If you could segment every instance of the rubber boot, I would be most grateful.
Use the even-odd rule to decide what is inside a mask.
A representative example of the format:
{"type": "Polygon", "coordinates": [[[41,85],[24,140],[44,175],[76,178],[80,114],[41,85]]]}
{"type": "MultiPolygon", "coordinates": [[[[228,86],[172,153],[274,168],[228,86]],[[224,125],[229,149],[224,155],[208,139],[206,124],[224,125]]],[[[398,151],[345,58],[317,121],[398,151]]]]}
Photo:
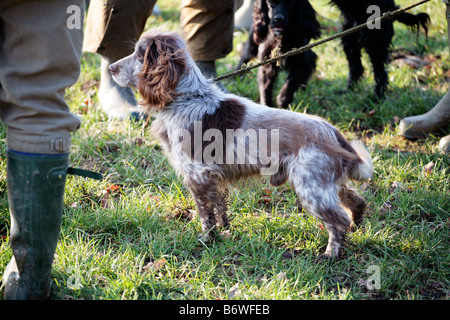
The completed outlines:
{"type": "Polygon", "coordinates": [[[121,120],[125,120],[129,119],[134,120],[141,120],[146,117],[142,114],[142,109],[138,105],[133,90],[129,87],[120,87],[113,79],[108,66],[112,63],[107,59],[103,57],[101,59],[101,80],[98,95],[99,101],[102,109],[106,114],[109,119],[121,120]]]}
{"type": "Polygon", "coordinates": [[[4,298],[14,300],[35,300],[48,298],[50,281],[53,259],[57,244],[60,230],[64,190],[68,164],[68,154],[62,155],[32,155],[8,151],[7,158],[7,178],[8,196],[11,219],[10,245],[14,256],[9,263],[3,276],[4,288],[4,298]]]}

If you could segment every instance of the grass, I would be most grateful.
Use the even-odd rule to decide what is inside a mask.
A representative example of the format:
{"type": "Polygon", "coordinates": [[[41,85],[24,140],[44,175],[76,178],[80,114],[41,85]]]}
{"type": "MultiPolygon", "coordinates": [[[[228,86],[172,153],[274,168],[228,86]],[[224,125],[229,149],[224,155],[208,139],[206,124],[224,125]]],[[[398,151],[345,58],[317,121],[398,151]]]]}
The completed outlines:
{"type": "MultiPolygon", "coordinates": [[[[375,161],[375,176],[372,182],[353,184],[367,200],[368,210],[363,226],[349,234],[343,259],[336,262],[319,261],[316,257],[326,248],[327,234],[321,223],[298,209],[295,196],[288,186],[273,188],[264,182],[249,181],[233,188],[229,199],[230,233],[208,246],[197,239],[201,227],[198,219],[191,219],[195,208],[194,202],[174,172],[144,124],[108,120],[100,109],[97,97],[100,59],[97,55],[83,53],[80,80],[67,90],[66,97],[72,111],[82,117],[82,127],[74,134],[71,158],[72,165],[102,172],[106,178],[102,182],[76,177],[68,177],[61,235],[56,252],[52,276],[52,299],[209,299],[335,299],[349,300],[372,299],[410,299],[414,300],[449,299],[449,228],[450,222],[449,157],[438,152],[439,138],[431,136],[423,141],[412,143],[401,138],[397,131],[398,120],[406,116],[423,113],[434,105],[446,91],[450,62],[447,43],[444,3],[429,3],[419,8],[429,13],[433,21],[427,42],[397,22],[392,50],[429,58],[432,63],[425,67],[413,68],[396,60],[389,65],[390,86],[386,99],[377,102],[372,98],[373,79],[368,60],[364,55],[365,77],[354,91],[343,94],[336,93],[345,87],[347,76],[346,60],[339,41],[333,41],[313,50],[319,55],[317,70],[306,91],[296,93],[292,109],[322,116],[342,130],[348,139],[363,138],[375,161]],[[429,171],[423,169],[430,162],[435,166],[429,171]]],[[[10,223],[6,190],[6,145],[1,143],[0,151],[0,274],[12,256],[9,244],[10,223]]],[[[165,29],[179,30],[179,0],[159,1],[163,17],[150,17],[147,28],[163,25],[165,29]]],[[[255,75],[223,81],[229,91],[254,99],[258,98],[255,75]]],[[[324,0],[317,0],[312,3],[320,14],[325,36],[337,32],[337,25],[323,17],[338,21],[340,13],[324,0]]],[[[239,60],[235,50],[217,64],[219,75],[228,72],[239,60]]],[[[247,34],[237,31],[234,44],[245,41],[247,34]]],[[[0,127],[0,137],[5,140],[5,127],[0,127]]],[[[404,0],[397,3],[402,6],[411,3],[404,0]]]]}

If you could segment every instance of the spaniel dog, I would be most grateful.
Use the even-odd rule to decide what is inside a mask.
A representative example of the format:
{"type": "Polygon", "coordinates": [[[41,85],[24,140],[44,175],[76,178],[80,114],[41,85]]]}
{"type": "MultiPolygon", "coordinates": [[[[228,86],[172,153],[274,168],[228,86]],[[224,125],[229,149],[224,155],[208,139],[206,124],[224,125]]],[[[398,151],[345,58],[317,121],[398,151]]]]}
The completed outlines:
{"type": "Polygon", "coordinates": [[[303,209],[322,221],[330,236],[324,256],[338,258],[345,235],[352,223],[357,224],[361,222],[365,204],[363,198],[347,185],[348,179],[364,180],[372,176],[373,166],[369,153],[361,142],[348,143],[337,129],[323,119],[315,116],[259,105],[245,98],[223,92],[211,81],[204,78],[192,59],[182,38],[175,33],[150,30],[143,34],[136,45],[134,53],[110,65],[110,70],[115,81],[122,86],[131,86],[138,89],[148,112],[155,112],[155,119],[152,124],[152,132],[159,140],[174,169],[182,176],[196,203],[198,215],[201,221],[203,240],[211,240],[217,231],[216,225],[225,227],[229,226],[225,196],[228,184],[250,176],[269,176],[271,185],[279,186],[288,181],[297,194],[303,209]]]}
{"type": "MultiPolygon", "coordinates": [[[[367,28],[346,36],[342,38],[343,47],[349,66],[349,77],[347,86],[350,90],[362,77],[364,70],[361,60],[361,53],[363,47],[370,59],[373,69],[374,76],[376,84],[375,89],[375,97],[382,98],[385,94],[386,89],[388,85],[388,75],[385,67],[389,59],[389,49],[394,33],[393,20],[387,19],[378,26],[372,25],[371,29],[367,28]]],[[[340,0],[331,0],[340,10],[344,18],[343,30],[346,30],[356,26],[367,22],[369,18],[376,18],[378,13],[381,16],[384,12],[397,10],[394,0],[360,0],[356,1],[340,0]]],[[[418,30],[421,25],[427,34],[427,27],[430,21],[429,15],[425,13],[420,13],[416,15],[404,12],[394,17],[393,19],[418,30]]]]}
{"type": "MultiPolygon", "coordinates": [[[[261,61],[268,59],[274,51],[278,50],[281,54],[308,44],[311,39],[320,37],[320,26],[316,18],[316,13],[310,4],[308,0],[256,0],[253,7],[251,33],[242,53],[238,68],[252,59],[256,57],[261,61]]],[[[278,107],[287,108],[292,101],[295,93],[300,88],[305,88],[308,81],[316,67],[316,55],[312,50],[289,57],[283,61],[281,67],[287,71],[288,75],[286,80],[278,94],[276,100],[278,107]]],[[[260,103],[269,106],[274,106],[272,93],[280,68],[275,62],[259,67],[257,79],[260,96],[260,103]]]]}

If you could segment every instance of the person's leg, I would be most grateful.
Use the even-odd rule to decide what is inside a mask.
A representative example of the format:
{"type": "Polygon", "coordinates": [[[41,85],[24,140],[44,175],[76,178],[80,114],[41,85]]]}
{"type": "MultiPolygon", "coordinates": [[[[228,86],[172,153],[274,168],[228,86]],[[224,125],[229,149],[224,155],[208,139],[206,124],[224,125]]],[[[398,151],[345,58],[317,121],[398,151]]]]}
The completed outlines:
{"type": "Polygon", "coordinates": [[[213,78],[217,76],[216,72],[215,61],[226,56],[233,49],[233,34],[234,0],[213,1],[207,0],[183,0],[181,7],[181,23],[189,50],[198,67],[206,78],[213,78]]]}
{"type": "MultiPolygon", "coordinates": [[[[410,140],[423,139],[429,134],[440,135],[448,133],[450,128],[450,87],[449,89],[442,99],[430,110],[425,114],[407,117],[401,120],[399,126],[399,131],[402,136],[410,140]]],[[[450,134],[441,139],[439,146],[439,148],[445,152],[450,152],[450,134]]],[[[446,15],[447,19],[448,39],[450,44],[450,5],[447,1],[446,15]]]]}
{"type": "MultiPolygon", "coordinates": [[[[238,8],[236,8],[236,11],[234,15],[234,29],[237,30],[249,30],[251,29],[252,21],[252,12],[253,8],[254,0],[242,0],[242,5],[238,8]]],[[[236,3],[238,2],[240,1],[236,1],[236,3]]]]}
{"type": "Polygon", "coordinates": [[[35,0],[33,1],[19,1],[0,11],[0,114],[3,121],[7,126],[7,181],[9,206],[11,217],[11,227],[10,242],[13,256],[3,276],[5,299],[47,299],[53,258],[59,235],[68,157],[71,143],[71,133],[80,127],[80,119],[72,114],[64,99],[65,89],[77,81],[80,70],[80,59],[83,34],[84,0],[35,0]],[[79,25],[67,25],[68,19],[79,19],[79,25]]]}
{"type": "Polygon", "coordinates": [[[89,7],[86,25],[86,33],[83,45],[83,50],[87,52],[97,53],[101,55],[101,79],[98,94],[100,105],[109,118],[123,120],[127,118],[140,118],[141,109],[138,106],[133,90],[129,88],[120,87],[112,78],[109,69],[110,64],[130,54],[134,51],[134,45],[138,40],[144,29],[146,21],[151,14],[156,0],[143,0],[133,1],[132,6],[128,0],[92,0],[89,7]]]}

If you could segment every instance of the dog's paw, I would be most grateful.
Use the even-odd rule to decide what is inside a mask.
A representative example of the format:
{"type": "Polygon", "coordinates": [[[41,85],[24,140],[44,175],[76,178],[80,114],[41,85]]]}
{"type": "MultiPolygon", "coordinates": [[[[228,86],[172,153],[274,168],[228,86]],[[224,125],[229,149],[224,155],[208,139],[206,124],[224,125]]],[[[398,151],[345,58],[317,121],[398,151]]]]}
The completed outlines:
{"type": "Polygon", "coordinates": [[[211,244],[217,240],[217,232],[216,232],[212,230],[209,231],[200,233],[197,237],[198,240],[204,244],[207,244],[205,245],[211,244]]]}
{"type": "Polygon", "coordinates": [[[317,262],[334,261],[339,261],[340,259],[340,255],[334,255],[330,253],[324,252],[326,253],[320,254],[317,258],[317,262]]]}

